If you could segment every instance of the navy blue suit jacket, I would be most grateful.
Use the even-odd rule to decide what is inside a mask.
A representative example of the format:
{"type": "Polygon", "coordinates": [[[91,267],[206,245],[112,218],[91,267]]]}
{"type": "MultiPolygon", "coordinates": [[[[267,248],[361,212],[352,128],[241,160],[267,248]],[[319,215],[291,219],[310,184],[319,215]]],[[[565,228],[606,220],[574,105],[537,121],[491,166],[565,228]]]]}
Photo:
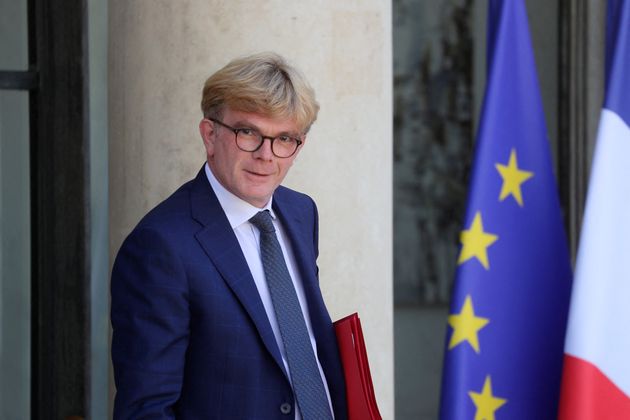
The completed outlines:
{"type": "MultiPolygon", "coordinates": [[[[124,242],[114,264],[111,284],[112,356],[117,390],[114,412],[114,419],[166,418],[193,419],[293,419],[295,401],[268,318],[238,241],[202,169],[195,179],[185,184],[145,216],[124,242]]],[[[316,206],[309,197],[280,186],[274,194],[273,207],[284,226],[291,242],[303,282],[320,361],[327,379],[336,420],[347,419],[345,385],[334,331],[319,288],[316,261],[318,253],[318,223],[316,206]]]]}

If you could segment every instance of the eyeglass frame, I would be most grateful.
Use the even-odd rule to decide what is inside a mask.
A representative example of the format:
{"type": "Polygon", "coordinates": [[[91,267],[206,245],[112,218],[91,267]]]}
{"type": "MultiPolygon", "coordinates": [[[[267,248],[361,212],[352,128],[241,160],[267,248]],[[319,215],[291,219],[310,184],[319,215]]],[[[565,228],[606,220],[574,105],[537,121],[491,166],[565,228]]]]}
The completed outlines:
{"type": "Polygon", "coordinates": [[[265,139],[269,139],[271,143],[271,148],[272,154],[278,158],[283,159],[288,158],[296,154],[298,148],[305,142],[301,139],[297,138],[293,136],[286,135],[276,136],[275,137],[263,135],[260,131],[254,128],[245,127],[239,128],[235,128],[228,125],[221,121],[214,118],[208,117],[204,119],[211,121],[231,130],[235,135],[234,139],[237,146],[241,151],[248,152],[252,153],[257,151],[263,146],[265,139]],[[251,130],[258,133],[260,137],[260,142],[258,146],[252,150],[246,150],[239,146],[238,139],[238,133],[244,130],[251,130]],[[281,137],[288,137],[296,141],[296,146],[293,152],[287,156],[280,156],[275,153],[273,145],[274,145],[274,141],[281,137]]]}

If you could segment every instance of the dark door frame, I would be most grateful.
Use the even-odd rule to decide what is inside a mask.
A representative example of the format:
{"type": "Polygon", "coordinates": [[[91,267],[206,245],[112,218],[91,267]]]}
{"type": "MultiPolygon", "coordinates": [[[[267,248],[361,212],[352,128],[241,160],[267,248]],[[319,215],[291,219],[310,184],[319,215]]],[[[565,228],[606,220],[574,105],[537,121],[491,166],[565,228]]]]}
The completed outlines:
{"type": "Polygon", "coordinates": [[[561,202],[564,210],[565,222],[570,244],[571,254],[574,260],[577,251],[590,172],[590,168],[604,96],[604,57],[606,2],[586,2],[582,0],[561,0],[559,4],[560,9],[559,36],[559,84],[558,88],[559,102],[558,118],[559,127],[558,180],[561,202]]]}
{"type": "Polygon", "coordinates": [[[30,94],[31,118],[31,175],[33,248],[32,253],[32,370],[32,419],[52,418],[64,419],[74,415],[84,417],[88,414],[89,313],[90,280],[89,263],[89,176],[88,73],[86,0],[29,0],[30,64],[39,72],[39,86],[30,94]]]}

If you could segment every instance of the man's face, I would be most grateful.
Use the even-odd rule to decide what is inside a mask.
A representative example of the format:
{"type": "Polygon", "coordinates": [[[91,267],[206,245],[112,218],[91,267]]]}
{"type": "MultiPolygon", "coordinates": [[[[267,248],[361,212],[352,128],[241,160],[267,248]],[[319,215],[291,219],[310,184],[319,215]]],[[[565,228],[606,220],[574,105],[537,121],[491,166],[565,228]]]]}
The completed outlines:
{"type": "MultiPolygon", "coordinates": [[[[240,198],[256,207],[261,208],[267,204],[276,189],[282,182],[302,146],[299,147],[295,154],[287,158],[278,158],[272,152],[270,140],[265,140],[260,148],[254,152],[246,152],[239,149],[236,144],[234,132],[214,122],[205,119],[200,122],[200,130],[207,153],[207,160],[213,173],[220,183],[229,191],[240,198]]],[[[234,128],[250,128],[258,131],[265,136],[275,137],[281,135],[287,135],[298,137],[300,133],[294,121],[290,119],[267,117],[260,114],[237,111],[226,108],[220,121],[234,128]]]]}

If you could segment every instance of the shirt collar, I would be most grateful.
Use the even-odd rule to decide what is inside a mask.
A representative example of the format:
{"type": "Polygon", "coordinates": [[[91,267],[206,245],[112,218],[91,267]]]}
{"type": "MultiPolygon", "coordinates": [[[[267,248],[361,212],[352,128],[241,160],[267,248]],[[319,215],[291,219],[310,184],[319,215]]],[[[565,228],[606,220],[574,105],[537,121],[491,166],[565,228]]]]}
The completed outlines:
{"type": "Polygon", "coordinates": [[[208,180],[219,202],[227,217],[231,227],[235,229],[244,223],[249,221],[249,219],[259,212],[264,210],[268,210],[274,220],[276,216],[272,208],[273,197],[272,196],[264,208],[258,208],[246,202],[229,191],[218,181],[207,163],[205,165],[205,172],[208,180]]]}

